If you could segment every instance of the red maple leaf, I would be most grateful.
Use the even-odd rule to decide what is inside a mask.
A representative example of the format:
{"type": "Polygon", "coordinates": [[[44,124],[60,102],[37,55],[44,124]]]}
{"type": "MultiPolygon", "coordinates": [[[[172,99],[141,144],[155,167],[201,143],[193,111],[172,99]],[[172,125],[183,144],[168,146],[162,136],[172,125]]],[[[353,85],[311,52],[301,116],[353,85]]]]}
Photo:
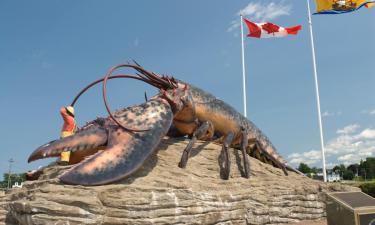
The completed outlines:
{"type": "Polygon", "coordinates": [[[266,23],[262,25],[262,29],[266,31],[268,34],[278,32],[279,30],[279,26],[276,25],[271,23],[266,23]]]}

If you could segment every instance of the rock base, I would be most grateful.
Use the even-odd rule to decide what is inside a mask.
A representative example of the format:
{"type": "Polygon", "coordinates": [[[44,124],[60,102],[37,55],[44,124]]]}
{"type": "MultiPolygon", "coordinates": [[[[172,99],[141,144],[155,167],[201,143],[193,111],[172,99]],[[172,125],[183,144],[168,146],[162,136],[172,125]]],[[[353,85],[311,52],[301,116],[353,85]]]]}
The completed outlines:
{"type": "Polygon", "coordinates": [[[303,220],[320,219],[325,217],[325,192],[338,191],[351,191],[359,189],[338,184],[327,184],[304,177],[291,172],[286,176],[278,169],[251,158],[251,179],[243,179],[242,156],[240,151],[231,148],[231,175],[229,180],[221,179],[223,154],[220,146],[212,143],[198,142],[192,152],[189,160],[186,169],[181,169],[177,166],[183,150],[187,144],[186,140],[167,139],[162,141],[157,152],[151,156],[137,173],[128,178],[114,184],[91,187],[65,185],[59,182],[55,177],[69,167],[57,166],[46,168],[43,176],[39,180],[25,183],[23,188],[14,190],[9,195],[10,202],[7,207],[9,220],[16,220],[18,224],[150,224],[277,224],[297,222],[303,220]]]}

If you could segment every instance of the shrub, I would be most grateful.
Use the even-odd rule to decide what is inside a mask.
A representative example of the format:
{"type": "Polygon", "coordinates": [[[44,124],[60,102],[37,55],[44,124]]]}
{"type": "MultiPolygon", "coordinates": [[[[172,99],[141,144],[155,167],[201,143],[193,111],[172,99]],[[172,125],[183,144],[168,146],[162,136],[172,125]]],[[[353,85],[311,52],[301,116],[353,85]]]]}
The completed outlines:
{"type": "Polygon", "coordinates": [[[343,179],[346,180],[353,180],[354,176],[354,174],[351,170],[347,170],[343,172],[343,179]]]}
{"type": "Polygon", "coordinates": [[[375,182],[367,182],[369,183],[364,183],[359,186],[363,192],[373,197],[375,197],[375,182]]]}

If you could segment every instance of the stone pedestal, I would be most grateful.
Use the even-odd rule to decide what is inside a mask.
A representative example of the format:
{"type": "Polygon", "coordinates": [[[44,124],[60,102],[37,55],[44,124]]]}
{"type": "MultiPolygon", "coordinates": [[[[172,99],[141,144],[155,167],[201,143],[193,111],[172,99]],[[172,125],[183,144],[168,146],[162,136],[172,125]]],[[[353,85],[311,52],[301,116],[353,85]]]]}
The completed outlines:
{"type": "Polygon", "coordinates": [[[26,182],[23,188],[12,191],[7,208],[12,218],[20,224],[152,224],[275,224],[295,222],[310,219],[319,219],[325,217],[324,191],[345,191],[357,189],[337,184],[327,184],[304,177],[291,172],[286,176],[278,169],[251,158],[251,179],[243,179],[242,156],[240,151],[231,148],[231,175],[229,180],[224,180],[220,177],[222,157],[221,146],[212,143],[198,142],[193,149],[186,169],[181,169],[177,166],[183,150],[188,142],[183,140],[167,139],[161,143],[157,152],[151,156],[137,173],[130,177],[114,184],[92,187],[75,186],[61,184],[55,177],[68,167],[50,167],[44,170],[44,174],[38,181],[26,182]]]}

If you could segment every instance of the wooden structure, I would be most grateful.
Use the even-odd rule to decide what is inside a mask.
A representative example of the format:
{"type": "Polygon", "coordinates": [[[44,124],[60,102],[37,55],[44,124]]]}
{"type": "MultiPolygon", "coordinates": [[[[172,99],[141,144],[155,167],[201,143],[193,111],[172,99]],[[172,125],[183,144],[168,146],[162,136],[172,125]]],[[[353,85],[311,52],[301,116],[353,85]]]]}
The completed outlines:
{"type": "Polygon", "coordinates": [[[337,192],[335,193],[328,193],[326,202],[327,218],[328,225],[375,225],[375,198],[372,197],[362,192],[337,192]]]}

